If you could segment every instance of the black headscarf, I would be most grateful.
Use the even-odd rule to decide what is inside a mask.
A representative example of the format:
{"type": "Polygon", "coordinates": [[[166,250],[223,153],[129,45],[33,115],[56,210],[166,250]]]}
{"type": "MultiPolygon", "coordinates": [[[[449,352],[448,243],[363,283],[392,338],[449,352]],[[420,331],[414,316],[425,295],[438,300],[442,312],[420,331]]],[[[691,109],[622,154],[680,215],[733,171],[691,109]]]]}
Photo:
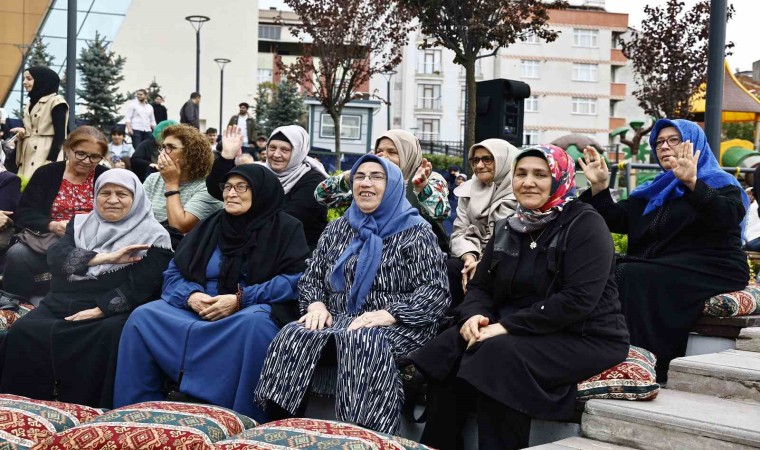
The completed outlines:
{"type": "Polygon", "coordinates": [[[301,223],[284,213],[285,195],[278,178],[268,168],[257,164],[247,164],[236,167],[226,174],[225,181],[232,175],[242,176],[249,184],[252,192],[252,204],[249,210],[238,216],[229,214],[223,209],[202,221],[182,241],[175,255],[175,262],[183,278],[205,286],[207,265],[215,249],[219,246],[222,256],[218,286],[219,294],[236,293],[239,280],[244,279],[248,286],[267,281],[280,274],[292,274],[302,272],[305,268],[305,260],[309,252],[301,223]]]}
{"type": "Polygon", "coordinates": [[[34,83],[32,89],[28,94],[30,99],[29,112],[35,106],[39,99],[47,95],[57,93],[60,85],[60,78],[56,72],[44,66],[35,66],[27,69],[34,80],[34,83]]]}

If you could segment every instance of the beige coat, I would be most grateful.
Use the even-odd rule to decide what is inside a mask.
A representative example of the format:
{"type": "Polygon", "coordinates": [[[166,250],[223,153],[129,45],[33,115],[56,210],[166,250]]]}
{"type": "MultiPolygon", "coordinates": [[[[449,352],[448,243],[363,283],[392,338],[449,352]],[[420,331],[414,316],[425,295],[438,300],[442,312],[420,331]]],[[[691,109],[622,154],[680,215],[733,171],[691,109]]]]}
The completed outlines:
{"type": "Polygon", "coordinates": [[[474,253],[479,261],[481,255],[492,235],[494,226],[496,222],[513,214],[517,206],[516,198],[512,193],[492,203],[486,211],[476,211],[470,207],[473,180],[470,180],[456,188],[454,192],[459,198],[456,218],[453,225],[453,231],[451,237],[451,256],[460,257],[468,252],[474,253]]]}
{"type": "MultiPolygon", "coordinates": [[[[26,135],[20,145],[16,157],[18,168],[18,175],[24,178],[29,179],[37,168],[45,164],[54,136],[54,129],[52,119],[52,109],[59,104],[66,104],[65,98],[57,94],[50,94],[39,99],[30,113],[28,105],[25,109],[23,121],[26,135]]],[[[58,155],[57,161],[63,160],[63,150],[58,155]]],[[[67,127],[68,115],[65,123],[67,127]]]]}

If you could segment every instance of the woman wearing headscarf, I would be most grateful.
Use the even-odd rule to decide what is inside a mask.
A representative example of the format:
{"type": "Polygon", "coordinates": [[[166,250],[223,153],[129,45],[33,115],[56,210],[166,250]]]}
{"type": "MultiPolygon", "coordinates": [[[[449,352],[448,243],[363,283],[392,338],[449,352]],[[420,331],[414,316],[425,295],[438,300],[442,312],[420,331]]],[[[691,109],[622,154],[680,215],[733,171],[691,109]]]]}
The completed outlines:
{"type": "Polygon", "coordinates": [[[224,209],[208,217],[183,239],[164,277],[162,300],[145,305],[133,313],[126,325],[119,349],[114,405],[118,407],[139,402],[166,399],[162,389],[166,383],[175,385],[180,395],[232,409],[263,423],[267,416],[253,403],[253,394],[268,346],[291,309],[296,310],[289,314],[297,318],[296,285],[304,269],[308,251],[301,223],[284,212],[285,196],[277,177],[261,165],[249,164],[236,167],[225,176],[219,189],[223,193],[224,209]]]}
{"type": "Polygon", "coordinates": [[[53,276],[51,290],[37,307],[14,324],[0,347],[0,362],[2,369],[0,391],[45,400],[54,400],[110,408],[113,394],[117,349],[123,326],[132,310],[155,297],[161,286],[161,273],[169,263],[172,253],[168,234],[154,218],[141,184],[135,175],[123,169],[107,170],[96,182],[96,206],[93,212],[77,216],[68,224],[65,235],[48,250],[48,259],[53,276]]]}
{"type": "Polygon", "coordinates": [[[318,393],[335,395],[336,418],[378,431],[396,433],[404,395],[396,361],[435,337],[438,322],[449,302],[443,255],[429,226],[406,199],[403,176],[397,166],[375,155],[365,155],[356,162],[351,170],[353,202],[344,216],[328,225],[299,284],[299,298],[302,316],[297,322],[286,325],[272,342],[256,393],[256,401],[266,406],[271,418],[280,418],[299,413],[310,384],[318,393]],[[315,370],[322,354],[333,354],[321,360],[324,367],[315,370]],[[335,367],[337,357],[337,374],[329,369],[335,367]]]}
{"type": "Polygon", "coordinates": [[[457,187],[454,192],[459,199],[451,239],[451,258],[446,262],[453,306],[459,305],[463,300],[467,282],[473,277],[477,263],[481,258],[485,247],[491,236],[495,223],[513,213],[517,205],[513,192],[510,172],[518,150],[512,144],[500,139],[488,139],[470,147],[468,158],[473,171],[473,177],[457,187]]]}
{"type": "Polygon", "coordinates": [[[658,163],[664,172],[633,190],[628,200],[614,203],[608,189],[609,177],[606,165],[595,150],[586,147],[581,165],[592,186],[579,199],[592,205],[603,216],[611,232],[628,234],[628,254],[618,260],[617,283],[624,314],[631,334],[631,344],[651,350],[657,357],[657,381],[666,382],[670,360],[685,354],[688,334],[699,318],[706,300],[715,295],[744,289],[750,279],[747,259],[742,250],[743,223],[750,202],[736,179],[722,170],[714,156],[700,127],[692,121],[661,119],[655,123],[649,139],[650,146],[656,153],[658,163]]]}
{"type": "Polygon", "coordinates": [[[508,450],[528,447],[531,418],[565,421],[573,416],[577,392],[577,383],[623,361],[628,353],[628,335],[615,288],[614,245],[603,220],[590,206],[575,201],[574,162],[562,149],[551,145],[529,147],[517,156],[511,181],[518,204],[515,214],[497,222],[459,311],[459,323],[445,331],[425,347],[410,356],[428,381],[427,423],[422,438],[423,443],[443,450],[463,448],[461,430],[468,413],[474,408],[477,418],[479,448],[508,450]]]}
{"type": "MultiPolygon", "coordinates": [[[[285,193],[284,211],[299,220],[303,225],[309,249],[314,250],[322,232],[327,224],[327,208],[317,203],[313,196],[314,191],[319,183],[328,176],[321,163],[308,155],[310,147],[309,134],[299,125],[289,125],[274,129],[267,142],[267,156],[265,166],[274,172],[281,183],[285,193]]],[[[215,160],[210,173],[206,180],[208,193],[220,200],[223,193],[219,190],[219,182],[228,171],[235,167],[235,157],[241,155],[243,140],[239,127],[227,127],[222,140],[222,155],[215,160]]]]}
{"type": "Polygon", "coordinates": [[[68,105],[63,97],[57,94],[60,83],[60,78],[54,71],[46,67],[36,66],[27,69],[23,74],[23,85],[28,94],[30,101],[24,110],[23,127],[11,129],[11,133],[18,133],[23,140],[17,145],[16,160],[19,176],[29,179],[38,168],[49,162],[60,161],[63,155],[60,151],[66,135],[68,119],[68,105]]]}

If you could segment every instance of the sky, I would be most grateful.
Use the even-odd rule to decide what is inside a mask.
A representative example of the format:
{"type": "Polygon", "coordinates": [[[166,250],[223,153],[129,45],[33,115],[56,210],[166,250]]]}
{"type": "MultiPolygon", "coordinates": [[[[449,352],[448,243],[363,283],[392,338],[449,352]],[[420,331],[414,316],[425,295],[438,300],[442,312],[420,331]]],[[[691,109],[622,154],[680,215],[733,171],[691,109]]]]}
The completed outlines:
{"type": "MultiPolygon", "coordinates": [[[[760,60],[760,46],[757,45],[758,37],[752,30],[758,26],[758,17],[760,17],[760,0],[728,0],[733,5],[736,11],[733,19],[728,22],[726,36],[727,41],[733,41],[735,45],[732,56],[728,57],[729,64],[733,72],[739,70],[751,70],[753,61],[760,60]]],[[[648,4],[654,6],[664,5],[667,0],[606,0],[606,9],[611,12],[624,13],[629,14],[629,25],[636,28],[644,17],[644,6],[648,4]]],[[[282,0],[259,0],[259,8],[266,9],[273,6],[279,9],[287,9],[282,0]]],[[[688,9],[699,0],[684,0],[688,9]]],[[[582,3],[583,0],[570,0],[574,3],[582,3]]]]}

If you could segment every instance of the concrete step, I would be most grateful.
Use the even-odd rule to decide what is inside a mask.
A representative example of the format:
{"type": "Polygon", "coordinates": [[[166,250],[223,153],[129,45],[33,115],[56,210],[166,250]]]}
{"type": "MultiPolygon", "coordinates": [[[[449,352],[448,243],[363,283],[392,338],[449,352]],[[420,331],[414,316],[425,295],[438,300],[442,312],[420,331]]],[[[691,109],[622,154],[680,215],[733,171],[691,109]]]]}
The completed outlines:
{"type": "Polygon", "coordinates": [[[736,340],[736,346],[737,350],[749,351],[754,352],[760,352],[760,327],[743,328],[736,340]]]}
{"type": "Polygon", "coordinates": [[[760,448],[760,405],[751,403],[721,399],[716,397],[667,389],[663,389],[655,400],[647,402],[608,400],[591,400],[587,402],[581,426],[583,436],[595,440],[642,449],[736,450],[741,449],[760,448]]]}
{"type": "Polygon", "coordinates": [[[580,437],[574,437],[551,443],[533,447],[529,447],[529,449],[538,450],[633,450],[629,447],[624,447],[604,442],[597,441],[580,437]]]}
{"type": "Polygon", "coordinates": [[[735,350],[729,350],[722,352],[674,359],[671,363],[668,375],[668,389],[705,394],[727,399],[750,401],[760,403],[760,353],[735,350]]]}

